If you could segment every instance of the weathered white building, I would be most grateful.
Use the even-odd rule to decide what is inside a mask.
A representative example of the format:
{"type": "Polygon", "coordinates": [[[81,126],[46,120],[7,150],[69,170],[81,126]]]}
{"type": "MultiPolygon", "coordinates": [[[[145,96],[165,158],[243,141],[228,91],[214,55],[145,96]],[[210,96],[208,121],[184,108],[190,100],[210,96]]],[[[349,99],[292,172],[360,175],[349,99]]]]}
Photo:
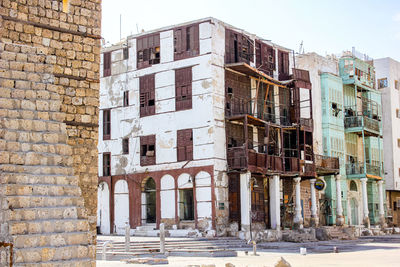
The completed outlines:
{"type": "Polygon", "coordinates": [[[124,233],[127,221],[132,229],[140,230],[157,228],[160,223],[165,223],[167,229],[195,229],[203,232],[238,235],[239,230],[248,230],[250,223],[250,215],[262,222],[264,228],[280,228],[280,206],[285,200],[294,202],[293,193],[297,192],[295,218],[297,224],[303,225],[303,217],[310,217],[310,206],[304,207],[308,212],[303,214],[300,204],[300,179],[314,177],[312,146],[312,114],[306,106],[301,112],[306,118],[300,122],[300,98],[303,104],[309,99],[311,86],[305,73],[304,87],[295,100],[289,93],[295,89],[294,81],[282,82],[291,78],[292,57],[289,50],[213,18],[207,18],[130,36],[124,41],[103,49],[101,65],[99,164],[98,224],[102,233],[124,233]],[[263,148],[269,146],[266,113],[275,124],[276,160],[277,168],[266,167],[268,157],[263,148]],[[261,171],[249,171],[247,151],[263,158],[261,171]],[[290,191],[286,197],[280,177],[284,173],[288,174],[290,191]],[[246,152],[242,158],[230,154],[236,146],[246,152]],[[282,154],[287,144],[294,151],[284,159],[282,154]],[[289,134],[294,141],[301,131],[303,140],[289,142],[289,134]],[[296,115],[290,116],[290,106],[296,115]],[[301,123],[308,123],[306,131],[301,123]],[[243,113],[255,115],[241,117],[243,113]],[[295,177],[296,191],[292,186],[295,177]],[[244,159],[246,168],[241,168],[244,159]],[[228,172],[234,177],[228,179],[228,172]],[[242,94],[245,98],[236,98],[242,94]],[[288,128],[282,129],[283,123],[288,128]]]}
{"type": "Polygon", "coordinates": [[[383,139],[385,167],[384,165],[386,188],[386,196],[389,218],[392,217],[393,224],[399,226],[400,224],[400,110],[400,62],[397,61],[391,58],[382,58],[380,59],[375,59],[374,64],[376,72],[377,84],[377,88],[381,91],[382,101],[383,127],[383,139]]]}

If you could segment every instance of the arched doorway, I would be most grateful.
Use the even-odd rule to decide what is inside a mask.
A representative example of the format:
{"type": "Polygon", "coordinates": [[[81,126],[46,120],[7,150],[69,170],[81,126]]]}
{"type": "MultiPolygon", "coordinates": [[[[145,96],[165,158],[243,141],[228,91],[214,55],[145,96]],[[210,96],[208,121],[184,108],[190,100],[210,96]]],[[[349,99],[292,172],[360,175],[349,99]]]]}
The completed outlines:
{"type": "Polygon", "coordinates": [[[98,189],[98,198],[97,219],[97,225],[100,229],[100,233],[103,234],[110,234],[110,217],[109,200],[110,196],[108,184],[104,182],[103,182],[99,184],[98,189]]]}
{"type": "Polygon", "coordinates": [[[156,223],[156,184],[153,178],[149,177],[144,182],[142,186],[142,224],[155,223],[156,223]]]}
{"type": "Polygon", "coordinates": [[[118,180],[115,185],[114,196],[114,222],[115,232],[119,235],[124,235],[125,233],[125,229],[126,223],[129,223],[129,194],[127,181],[123,180],[118,180]]]}
{"type": "Polygon", "coordinates": [[[359,224],[358,213],[358,204],[356,199],[354,198],[352,198],[350,202],[351,210],[351,225],[357,225],[359,224]]]}

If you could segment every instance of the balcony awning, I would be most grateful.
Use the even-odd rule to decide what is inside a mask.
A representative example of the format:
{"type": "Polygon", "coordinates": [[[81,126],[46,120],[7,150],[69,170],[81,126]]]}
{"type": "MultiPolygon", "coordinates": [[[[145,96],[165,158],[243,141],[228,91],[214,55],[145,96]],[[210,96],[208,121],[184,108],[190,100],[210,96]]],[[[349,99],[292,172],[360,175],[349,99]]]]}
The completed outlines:
{"type": "Polygon", "coordinates": [[[283,81],[279,81],[269,76],[263,72],[243,62],[238,62],[240,63],[234,63],[226,64],[225,67],[226,69],[235,71],[249,76],[253,78],[257,79],[261,78],[260,82],[268,83],[266,84],[276,85],[280,87],[287,87],[285,86],[289,84],[294,80],[283,81]]]}

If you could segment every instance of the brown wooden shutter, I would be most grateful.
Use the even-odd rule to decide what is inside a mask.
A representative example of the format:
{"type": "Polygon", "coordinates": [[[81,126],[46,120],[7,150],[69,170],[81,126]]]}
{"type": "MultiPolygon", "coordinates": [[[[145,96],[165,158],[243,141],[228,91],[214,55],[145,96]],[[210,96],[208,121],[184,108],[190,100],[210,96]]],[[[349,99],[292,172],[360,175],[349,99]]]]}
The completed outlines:
{"type": "Polygon", "coordinates": [[[139,81],[140,85],[140,115],[141,117],[145,116],[154,115],[155,113],[155,74],[150,74],[152,75],[148,75],[140,77],[139,81]]]}
{"type": "Polygon", "coordinates": [[[177,133],[177,160],[179,161],[192,160],[193,158],[193,146],[192,129],[185,129],[183,130],[178,130],[177,133]]]}
{"type": "Polygon", "coordinates": [[[175,49],[175,53],[181,53],[182,51],[182,29],[178,29],[174,31],[174,35],[175,45],[174,43],[175,49]]]}
{"type": "Polygon", "coordinates": [[[191,109],[192,107],[192,68],[191,67],[187,68],[179,69],[175,70],[175,77],[176,97],[176,111],[187,109],[191,109]]]}
{"type": "Polygon", "coordinates": [[[240,177],[238,173],[231,173],[228,175],[229,183],[229,197],[228,195],[229,203],[229,218],[231,221],[235,221],[240,223],[241,214],[240,203],[240,177]]]}
{"type": "Polygon", "coordinates": [[[110,139],[111,131],[111,118],[110,109],[105,109],[107,110],[103,110],[103,140],[108,140],[110,139]]]}
{"type": "Polygon", "coordinates": [[[111,174],[111,155],[108,151],[108,153],[103,153],[103,176],[110,176],[111,174]]]}
{"type": "Polygon", "coordinates": [[[147,136],[141,136],[140,139],[140,149],[141,147],[140,156],[140,162],[141,166],[155,165],[156,163],[156,142],[155,135],[151,135],[147,136]],[[152,151],[154,151],[151,156],[150,153],[145,154],[146,150],[147,152],[152,151]],[[149,149],[153,147],[153,150],[149,149]]]}
{"type": "Polygon", "coordinates": [[[106,77],[111,75],[111,52],[107,52],[103,54],[103,76],[106,77]]]}

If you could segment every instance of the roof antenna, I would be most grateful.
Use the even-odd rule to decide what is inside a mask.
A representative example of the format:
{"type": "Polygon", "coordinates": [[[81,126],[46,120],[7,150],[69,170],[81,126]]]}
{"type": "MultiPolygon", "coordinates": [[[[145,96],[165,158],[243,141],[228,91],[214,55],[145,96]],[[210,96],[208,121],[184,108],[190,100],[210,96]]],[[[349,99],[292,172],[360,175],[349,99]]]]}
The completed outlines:
{"type": "Polygon", "coordinates": [[[120,14],[120,41],[122,38],[122,14],[120,14]]]}
{"type": "Polygon", "coordinates": [[[139,33],[139,31],[138,24],[136,22],[137,33],[139,33]]]}
{"type": "Polygon", "coordinates": [[[302,40],[300,44],[299,50],[299,54],[300,54],[304,53],[303,40],[302,40]]]}

